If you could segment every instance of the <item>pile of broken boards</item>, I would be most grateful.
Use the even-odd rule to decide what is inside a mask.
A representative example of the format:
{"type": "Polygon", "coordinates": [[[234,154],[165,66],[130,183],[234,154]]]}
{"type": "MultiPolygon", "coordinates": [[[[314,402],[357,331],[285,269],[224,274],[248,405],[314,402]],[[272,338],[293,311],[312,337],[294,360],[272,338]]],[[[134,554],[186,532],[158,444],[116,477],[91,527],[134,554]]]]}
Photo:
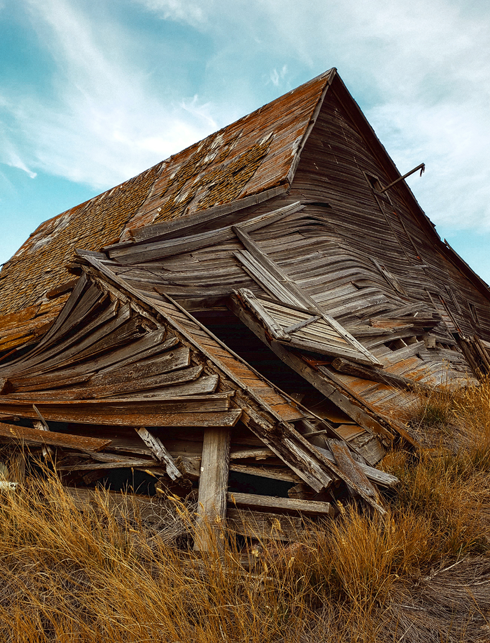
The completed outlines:
{"type": "MultiPolygon", "coordinates": [[[[239,534],[288,539],[292,527],[299,528],[302,518],[335,516],[337,500],[355,497],[372,510],[384,513],[379,490],[394,487],[398,479],[374,467],[387,450],[389,432],[357,405],[355,411],[380,432],[368,431],[340,411],[336,423],[314,414],[260,374],[172,299],[161,294],[137,295],[105,266],[101,257],[85,253],[79,269],[81,274],[60,315],[41,339],[3,362],[0,369],[0,440],[22,455],[48,458],[67,487],[87,490],[102,482],[115,490],[130,486],[138,493],[185,496],[197,495],[197,519],[230,526],[239,534]],[[364,442],[347,441],[344,436],[365,432],[364,442]]],[[[4,468],[4,480],[10,480],[4,468]]]]}

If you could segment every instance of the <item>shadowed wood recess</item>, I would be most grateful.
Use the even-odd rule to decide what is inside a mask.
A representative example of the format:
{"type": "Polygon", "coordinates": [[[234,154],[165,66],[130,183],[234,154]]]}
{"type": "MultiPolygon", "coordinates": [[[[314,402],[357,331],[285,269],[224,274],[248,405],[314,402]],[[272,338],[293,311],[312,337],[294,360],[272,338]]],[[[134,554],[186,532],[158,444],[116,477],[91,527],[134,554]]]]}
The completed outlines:
{"type": "Polygon", "coordinates": [[[396,442],[417,449],[408,421],[421,397],[441,388],[458,389],[490,374],[490,289],[438,235],[335,70],[331,70],[131,180],[41,225],[0,272],[0,442],[52,460],[65,486],[133,485],[136,472],[144,492],[183,497],[193,493],[198,502],[196,549],[207,550],[225,524],[249,538],[257,528],[262,538],[289,539],[301,528],[301,515],[317,520],[335,516],[338,500],[360,499],[369,510],[384,514],[382,490],[395,489],[399,480],[375,467],[396,442]]]}

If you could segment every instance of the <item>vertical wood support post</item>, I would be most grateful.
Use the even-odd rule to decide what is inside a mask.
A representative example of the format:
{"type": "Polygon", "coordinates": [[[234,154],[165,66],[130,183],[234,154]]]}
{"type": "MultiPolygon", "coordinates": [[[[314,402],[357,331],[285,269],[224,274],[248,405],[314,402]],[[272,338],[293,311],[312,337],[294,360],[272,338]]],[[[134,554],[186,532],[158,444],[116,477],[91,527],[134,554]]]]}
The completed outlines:
{"type": "Polygon", "coordinates": [[[229,462],[231,435],[230,428],[208,428],[204,433],[198,500],[198,513],[194,549],[201,551],[209,551],[213,545],[213,530],[217,531],[224,526],[226,517],[226,504],[229,469],[229,462]]]}

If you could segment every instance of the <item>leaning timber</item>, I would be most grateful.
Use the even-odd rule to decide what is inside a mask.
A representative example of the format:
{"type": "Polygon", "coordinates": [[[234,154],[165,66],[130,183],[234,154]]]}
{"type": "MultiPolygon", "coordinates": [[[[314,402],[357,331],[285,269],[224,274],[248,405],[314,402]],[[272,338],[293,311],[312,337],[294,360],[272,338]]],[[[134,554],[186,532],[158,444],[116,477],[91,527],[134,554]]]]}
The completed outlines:
{"type": "MultiPolygon", "coordinates": [[[[419,446],[404,422],[421,392],[428,395],[442,385],[457,389],[490,374],[490,289],[438,235],[335,70],[331,70],[119,186],[42,224],[0,272],[0,443],[19,452],[48,459],[81,508],[87,506],[97,483],[119,489],[129,482],[145,493],[184,497],[193,492],[197,503],[195,548],[206,552],[224,525],[244,537],[290,539],[301,530],[303,517],[319,521],[335,516],[339,501],[360,500],[368,510],[384,514],[383,491],[396,488],[398,480],[376,466],[397,442],[413,449],[419,446]]],[[[22,483],[22,476],[9,472],[5,485],[22,483]]],[[[140,499],[141,508],[158,506],[158,500],[140,499]]],[[[121,499],[113,493],[111,502],[117,507],[121,499]]]]}

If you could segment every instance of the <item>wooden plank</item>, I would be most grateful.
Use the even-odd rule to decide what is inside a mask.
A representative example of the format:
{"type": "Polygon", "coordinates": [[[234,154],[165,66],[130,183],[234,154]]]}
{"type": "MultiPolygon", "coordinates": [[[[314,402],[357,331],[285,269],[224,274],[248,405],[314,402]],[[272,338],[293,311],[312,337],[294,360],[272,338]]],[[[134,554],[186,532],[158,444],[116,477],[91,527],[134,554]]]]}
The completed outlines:
{"type": "Polygon", "coordinates": [[[266,511],[276,511],[299,512],[306,515],[319,516],[326,516],[333,517],[336,513],[331,504],[327,502],[286,498],[242,493],[228,492],[227,497],[228,503],[233,506],[258,509],[266,511]]]}
{"type": "Polygon", "coordinates": [[[227,512],[227,527],[232,531],[241,535],[262,540],[269,539],[287,541],[298,541],[304,533],[304,529],[301,517],[295,516],[239,509],[228,507],[227,512]]]}
{"type": "Polygon", "coordinates": [[[358,361],[362,364],[369,365],[373,362],[361,356],[354,350],[349,350],[348,345],[345,350],[337,346],[333,346],[326,342],[317,342],[309,341],[298,338],[293,338],[288,342],[280,341],[279,343],[289,347],[328,356],[337,357],[343,357],[347,359],[354,359],[358,361]]]}
{"type": "Polygon", "coordinates": [[[245,449],[232,450],[230,454],[230,459],[232,460],[249,459],[262,460],[275,457],[275,455],[270,449],[266,448],[243,448],[245,449]]]}
{"type": "Polygon", "coordinates": [[[271,276],[276,282],[276,291],[279,286],[287,293],[284,301],[292,303],[299,306],[304,305],[306,309],[312,312],[316,312],[347,341],[371,363],[382,365],[364,346],[349,333],[332,317],[319,308],[315,301],[302,289],[272,260],[267,256],[251,238],[248,234],[233,225],[233,230],[245,247],[250,255],[248,259],[262,266],[262,273],[266,272],[270,273],[269,280],[271,283],[271,276]]]}
{"type": "Polygon", "coordinates": [[[339,372],[363,379],[366,379],[396,387],[401,389],[413,391],[418,389],[421,390],[431,391],[432,388],[420,382],[413,381],[401,376],[387,372],[386,370],[382,371],[373,368],[368,369],[342,358],[336,358],[332,363],[333,368],[339,372]]]}
{"type": "Polygon", "coordinates": [[[243,300],[255,314],[265,327],[272,337],[279,340],[290,341],[290,337],[275,320],[272,316],[269,315],[260,302],[250,290],[244,288],[240,289],[240,294],[243,300]]]}
{"type": "MultiPolygon", "coordinates": [[[[181,384],[173,384],[170,386],[149,391],[144,391],[139,394],[139,398],[147,399],[164,400],[176,396],[191,396],[203,394],[210,394],[215,392],[219,383],[219,375],[210,375],[208,376],[202,376],[195,380],[189,382],[185,382],[181,384]]],[[[176,376],[180,371],[175,373],[176,376]]],[[[113,396],[116,398],[119,396],[113,396]]]]}
{"type": "MultiPolygon", "coordinates": [[[[213,548],[213,540],[208,530],[224,527],[226,516],[226,494],[228,482],[230,445],[231,441],[230,431],[226,429],[207,429],[204,434],[199,485],[196,538],[194,549],[201,551],[207,551],[213,548]]],[[[218,536],[217,542],[219,546],[220,541],[218,536]]]]}
{"type": "Polygon", "coordinates": [[[177,337],[169,337],[163,341],[167,334],[166,329],[161,329],[149,333],[141,339],[136,340],[126,347],[126,355],[122,352],[116,351],[109,365],[99,366],[99,374],[103,369],[104,375],[115,370],[119,371],[126,366],[135,362],[139,362],[164,353],[178,346],[180,342],[177,337]]]}
{"type": "Polygon", "coordinates": [[[36,352],[42,349],[49,344],[51,339],[56,335],[63,324],[68,318],[79,299],[88,282],[86,274],[82,273],[71,295],[51,328],[41,340],[36,348],[36,352]]]}
{"type": "Polygon", "coordinates": [[[183,476],[177,467],[172,457],[159,438],[153,435],[144,427],[134,429],[146,445],[150,448],[157,460],[161,462],[165,465],[167,474],[173,481],[183,476]]]}
{"type": "Polygon", "coordinates": [[[56,465],[56,471],[84,471],[135,468],[145,468],[149,469],[159,467],[159,463],[144,457],[140,459],[134,458],[120,458],[119,460],[97,463],[80,463],[72,465],[56,465]]]}
{"type": "MultiPolygon", "coordinates": [[[[376,484],[388,488],[396,487],[400,482],[397,477],[363,463],[357,462],[358,465],[367,478],[376,484]]],[[[321,452],[326,458],[332,462],[336,461],[332,452],[322,447],[316,446],[314,447],[321,452]]]]}
{"type": "Polygon", "coordinates": [[[233,391],[205,395],[183,396],[173,397],[155,402],[149,399],[135,397],[131,398],[119,398],[115,400],[111,398],[97,399],[73,400],[57,399],[53,396],[48,400],[18,400],[3,396],[0,400],[0,406],[4,404],[17,408],[19,413],[21,408],[29,408],[32,404],[35,418],[38,412],[36,405],[40,408],[48,420],[48,414],[56,407],[63,411],[71,409],[82,412],[99,414],[102,416],[120,413],[138,414],[140,410],[145,413],[158,412],[169,412],[204,413],[218,411],[227,411],[230,407],[230,399],[233,395],[233,391]]]}
{"type": "Polygon", "coordinates": [[[37,365],[22,370],[23,375],[33,370],[35,372],[44,372],[65,367],[65,366],[81,360],[90,357],[128,341],[132,335],[137,335],[140,324],[139,320],[136,318],[131,319],[131,310],[129,304],[122,307],[115,318],[98,328],[86,338],[75,345],[70,347],[60,355],[56,355],[37,365]]]}
{"type": "Polygon", "coordinates": [[[260,477],[271,479],[297,483],[302,480],[296,474],[285,468],[260,466],[254,466],[239,464],[235,464],[231,463],[229,467],[230,471],[260,477]]]}
{"type": "MultiPolygon", "coordinates": [[[[43,371],[45,363],[66,351],[75,344],[79,346],[82,338],[88,338],[94,330],[115,318],[117,314],[117,303],[113,302],[96,316],[91,322],[83,324],[81,319],[77,317],[74,321],[75,313],[79,312],[78,307],[76,307],[73,313],[66,323],[70,323],[67,328],[63,327],[63,335],[67,338],[61,339],[55,336],[49,346],[44,348],[36,356],[28,355],[24,363],[20,369],[21,372],[30,372],[43,371]],[[71,329],[79,326],[77,332],[67,334],[71,329]]],[[[92,313],[94,309],[100,306],[105,298],[105,296],[99,298],[92,307],[88,313],[92,313]]]]}
{"type": "MultiPolygon", "coordinates": [[[[175,384],[193,382],[201,375],[203,367],[197,366],[183,369],[146,378],[135,378],[128,381],[104,386],[93,386],[81,387],[59,391],[31,392],[15,394],[11,394],[9,398],[20,399],[51,399],[70,400],[99,399],[110,397],[129,395],[133,396],[150,389],[169,387],[168,398],[177,395],[186,395],[187,393],[176,393],[175,384]]],[[[202,393],[207,392],[207,385],[203,382],[202,393]]],[[[194,390],[195,394],[200,392],[199,388],[194,390]]],[[[184,385],[181,390],[186,390],[184,385]]]]}
{"type": "Polygon", "coordinates": [[[57,447],[76,449],[87,451],[99,451],[110,444],[112,440],[101,439],[42,430],[25,427],[21,427],[9,424],[0,423],[0,436],[6,438],[27,444],[46,445],[51,445],[57,447]]]}
{"type": "MultiPolygon", "coordinates": [[[[223,426],[232,427],[239,421],[242,412],[238,410],[232,410],[220,412],[162,412],[155,408],[143,409],[141,402],[154,402],[150,400],[142,399],[139,404],[131,400],[133,412],[129,414],[130,406],[121,404],[119,407],[92,409],[86,406],[75,408],[55,406],[51,408],[40,404],[46,419],[51,421],[66,422],[73,422],[79,424],[93,424],[123,426],[131,426],[143,424],[154,427],[172,426],[179,427],[210,427],[223,426]]],[[[32,419],[36,417],[30,406],[24,407],[12,407],[15,411],[14,415],[32,419]]],[[[0,412],[4,412],[8,405],[0,406],[0,412]]]]}
{"type": "Polygon", "coordinates": [[[112,370],[107,373],[103,371],[91,378],[91,385],[98,386],[108,386],[135,380],[141,377],[150,377],[177,370],[190,366],[191,357],[189,348],[183,346],[145,360],[139,363],[132,363],[119,369],[115,372],[112,370]]]}
{"type": "Polygon", "coordinates": [[[369,480],[359,465],[353,458],[347,445],[343,442],[331,439],[329,439],[328,442],[330,449],[335,458],[337,466],[352,480],[356,483],[357,487],[362,488],[366,494],[366,495],[371,496],[379,501],[378,493],[369,480]]]}
{"type": "Polygon", "coordinates": [[[271,279],[271,276],[255,258],[251,254],[246,251],[240,251],[233,254],[238,259],[249,276],[262,288],[271,296],[285,303],[296,303],[296,298],[293,298],[289,292],[281,283],[274,279],[271,279]]]}
{"type": "Polygon", "coordinates": [[[306,327],[312,323],[317,321],[322,318],[319,316],[311,316],[304,320],[290,326],[284,329],[284,333],[289,334],[295,333],[295,332],[306,327]]]}
{"type": "MultiPolygon", "coordinates": [[[[134,231],[133,236],[136,243],[145,242],[152,239],[159,240],[181,237],[189,237],[191,232],[202,226],[211,226],[228,215],[261,203],[285,192],[285,186],[279,186],[265,191],[261,193],[247,197],[222,205],[215,206],[183,218],[143,227],[134,231]]],[[[269,224],[268,217],[274,222],[277,218],[271,219],[274,215],[281,218],[299,210],[304,206],[297,202],[286,207],[248,220],[242,224],[255,229],[254,224],[258,226],[264,222],[265,226],[269,224]]],[[[121,245],[115,244],[114,251],[121,245]]]]}
{"type": "MultiPolygon", "coordinates": [[[[33,420],[33,427],[39,430],[50,431],[49,426],[44,418],[35,405],[33,405],[33,409],[40,420],[33,420]]],[[[53,454],[53,449],[49,446],[42,446],[42,454],[45,458],[53,454]]]]}

